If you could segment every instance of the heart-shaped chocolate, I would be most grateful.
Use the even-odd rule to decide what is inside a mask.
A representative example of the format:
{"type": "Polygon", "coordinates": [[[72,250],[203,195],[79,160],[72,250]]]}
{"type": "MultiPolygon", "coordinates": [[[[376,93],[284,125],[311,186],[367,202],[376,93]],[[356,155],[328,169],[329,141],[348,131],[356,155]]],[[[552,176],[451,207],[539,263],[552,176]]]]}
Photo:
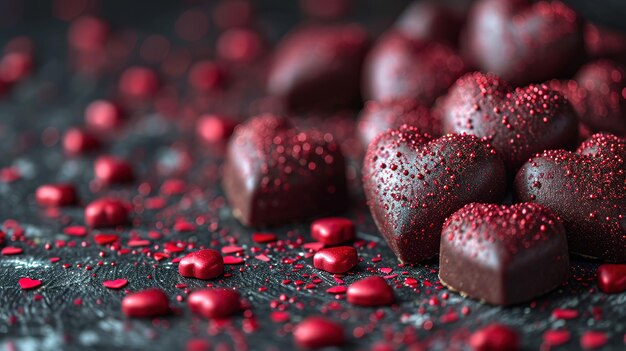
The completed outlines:
{"type": "Polygon", "coordinates": [[[595,134],[575,152],[560,150],[547,151],[529,160],[519,171],[515,180],[515,195],[518,200],[536,202],[552,210],[563,220],[567,232],[569,248],[571,252],[612,262],[626,262],[626,139],[606,134],[595,134]]]}
{"type": "Polygon", "coordinates": [[[583,35],[581,22],[574,11],[558,1],[540,1],[533,3],[527,0],[479,0],[472,9],[464,35],[465,50],[470,58],[485,72],[492,72],[517,85],[540,82],[572,73],[575,69],[584,53],[583,35]]]}
{"type": "Polygon", "coordinates": [[[534,203],[523,203],[507,206],[472,203],[451,215],[443,226],[441,243],[439,276],[442,283],[465,295],[499,305],[511,305],[526,301],[550,291],[568,279],[570,274],[568,247],[564,227],[556,215],[542,206],[534,203]]]}
{"type": "Polygon", "coordinates": [[[531,85],[513,90],[501,79],[495,75],[476,72],[464,76],[456,82],[438,108],[440,112],[445,133],[466,133],[488,138],[500,153],[510,171],[514,172],[533,155],[544,150],[573,147],[577,141],[578,125],[575,112],[565,97],[557,92],[550,90],[546,85],[531,85]]]}
{"type": "Polygon", "coordinates": [[[467,70],[463,61],[449,45],[441,43],[424,42],[412,40],[399,32],[392,31],[382,37],[368,55],[365,65],[363,83],[363,96],[369,100],[387,100],[397,98],[414,98],[429,106],[440,96],[444,94],[451,84],[467,70]]]}
{"type": "Polygon", "coordinates": [[[246,123],[237,127],[228,145],[224,167],[223,186],[235,217],[245,224],[251,226],[276,225],[307,218],[316,215],[330,214],[343,210],[347,203],[347,190],[345,170],[345,160],[338,145],[331,134],[314,131],[299,131],[286,119],[270,115],[264,115],[252,119],[246,123]]]}
{"type": "Polygon", "coordinates": [[[281,99],[288,110],[295,111],[317,110],[340,107],[350,107],[358,103],[360,81],[362,66],[369,44],[369,40],[365,29],[357,25],[311,26],[297,29],[284,38],[277,48],[273,61],[268,73],[267,89],[270,94],[281,99]]]}
{"type": "Polygon", "coordinates": [[[434,256],[438,253],[441,228],[445,218],[466,204],[473,202],[498,202],[503,198],[506,188],[506,169],[496,151],[486,142],[473,135],[450,134],[434,140],[422,134],[414,127],[404,126],[397,130],[391,130],[379,135],[369,146],[364,162],[363,177],[366,198],[376,225],[400,261],[406,263],[415,263],[434,256]]]}

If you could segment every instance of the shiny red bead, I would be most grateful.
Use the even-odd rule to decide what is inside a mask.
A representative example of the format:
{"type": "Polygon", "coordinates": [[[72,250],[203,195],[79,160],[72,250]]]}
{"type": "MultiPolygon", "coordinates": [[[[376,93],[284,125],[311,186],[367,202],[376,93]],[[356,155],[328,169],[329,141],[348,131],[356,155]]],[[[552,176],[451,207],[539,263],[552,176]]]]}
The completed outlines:
{"type": "Polygon", "coordinates": [[[77,128],[69,128],[65,133],[63,139],[63,145],[65,152],[72,155],[76,155],[88,152],[94,151],[100,148],[102,144],[99,138],[93,134],[87,131],[77,128]]]}
{"type": "Polygon", "coordinates": [[[383,306],[392,304],[395,300],[394,293],[392,287],[388,284],[384,278],[377,276],[372,276],[352,283],[348,288],[347,293],[347,301],[352,304],[356,305],[373,307],[378,306],[383,306]]]}
{"type": "Polygon", "coordinates": [[[210,144],[224,141],[228,139],[233,132],[236,124],[228,118],[217,115],[209,114],[199,117],[196,127],[197,134],[203,142],[210,144]]]}
{"type": "Polygon", "coordinates": [[[519,349],[519,336],[517,332],[509,327],[498,324],[491,324],[473,333],[468,341],[474,351],[500,351],[502,350],[515,351],[519,349]]]}
{"type": "Polygon", "coordinates": [[[129,223],[129,208],[128,204],[120,200],[112,198],[102,198],[97,200],[96,200],[87,205],[84,212],[85,218],[85,222],[88,226],[95,227],[112,227],[129,223]]]}
{"type": "Polygon", "coordinates": [[[37,188],[36,193],[36,201],[41,206],[48,206],[55,207],[76,205],[77,201],[77,194],[74,185],[70,184],[46,184],[37,188]]]}
{"type": "Polygon", "coordinates": [[[626,264],[603,264],[598,267],[598,278],[597,282],[599,287],[601,291],[611,294],[614,293],[618,293],[626,291],[626,264]]]}
{"type": "Polygon", "coordinates": [[[104,100],[97,100],[92,102],[86,107],[85,114],[85,122],[88,127],[95,130],[104,131],[111,131],[121,126],[124,121],[124,114],[121,107],[114,103],[104,100]]]}
{"type": "Polygon", "coordinates": [[[122,311],[126,316],[143,318],[163,316],[169,314],[171,311],[167,295],[161,290],[157,288],[152,288],[127,295],[122,301],[122,311]]]}
{"type": "Polygon", "coordinates": [[[129,162],[113,156],[101,156],[94,162],[94,174],[96,179],[106,184],[114,184],[127,183],[131,182],[135,179],[133,170],[129,162]]]}
{"type": "Polygon", "coordinates": [[[355,267],[358,263],[358,257],[356,249],[350,246],[337,246],[339,247],[334,247],[323,249],[315,253],[313,260],[314,260],[314,267],[318,269],[337,274],[344,273],[355,267]]]}
{"type": "Polygon", "coordinates": [[[314,239],[327,245],[336,245],[354,240],[356,236],[354,223],[350,219],[337,217],[330,217],[316,220],[311,225],[311,234],[314,239]]]}
{"type": "Polygon", "coordinates": [[[215,63],[211,61],[202,61],[196,63],[191,67],[188,78],[190,85],[200,91],[210,91],[219,88],[224,81],[224,73],[222,68],[221,68],[215,63]]]}
{"type": "Polygon", "coordinates": [[[153,70],[143,67],[130,67],[123,72],[119,82],[119,89],[122,94],[130,98],[141,99],[146,99],[155,95],[159,87],[159,78],[153,70]]]}
{"type": "Polygon", "coordinates": [[[84,16],[73,21],[68,31],[68,42],[73,49],[83,52],[98,52],[103,50],[110,33],[110,29],[108,24],[102,20],[98,18],[90,16],[84,16]]]}
{"type": "Polygon", "coordinates": [[[241,310],[240,294],[233,290],[225,288],[218,288],[216,289],[207,289],[195,291],[189,295],[188,303],[191,311],[206,318],[224,318],[229,317],[241,310]]]}
{"type": "Polygon", "coordinates": [[[299,347],[313,349],[336,346],[336,347],[340,347],[345,344],[346,340],[343,327],[339,324],[324,317],[314,316],[305,319],[296,326],[293,333],[294,343],[299,347]]]}
{"type": "Polygon", "coordinates": [[[206,280],[215,278],[224,273],[224,263],[222,255],[218,251],[211,249],[205,249],[189,253],[184,256],[179,263],[179,272],[182,276],[206,280]]]}
{"type": "Polygon", "coordinates": [[[257,59],[263,54],[264,48],[263,40],[258,33],[248,29],[236,28],[224,31],[219,37],[217,41],[217,53],[223,60],[239,63],[250,63],[257,59]]]}

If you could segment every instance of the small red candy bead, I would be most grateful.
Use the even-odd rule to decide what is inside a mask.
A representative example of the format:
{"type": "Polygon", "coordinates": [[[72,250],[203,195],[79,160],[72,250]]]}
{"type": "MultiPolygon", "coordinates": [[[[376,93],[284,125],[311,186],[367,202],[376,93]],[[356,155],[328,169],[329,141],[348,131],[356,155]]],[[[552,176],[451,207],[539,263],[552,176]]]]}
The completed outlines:
{"type": "Polygon", "coordinates": [[[240,294],[233,290],[226,288],[218,288],[214,289],[206,289],[192,292],[189,296],[188,303],[191,311],[206,318],[217,318],[219,319],[229,317],[241,310],[240,294]]]}
{"type": "Polygon", "coordinates": [[[215,278],[224,273],[224,264],[222,255],[217,250],[209,249],[205,249],[189,253],[184,256],[179,263],[179,272],[182,276],[206,280],[215,278]]]}
{"type": "Polygon", "coordinates": [[[311,349],[315,349],[334,346],[339,347],[345,344],[346,340],[343,327],[339,324],[324,317],[317,316],[313,316],[305,319],[296,326],[293,333],[294,342],[298,347],[311,349]]]}
{"type": "Polygon", "coordinates": [[[395,300],[394,293],[392,287],[388,284],[384,278],[377,276],[371,276],[352,283],[348,288],[347,293],[347,301],[352,304],[356,305],[373,307],[378,306],[383,306],[392,304],[395,300]]]}
{"type": "Polygon", "coordinates": [[[258,59],[263,54],[264,48],[263,40],[258,33],[248,29],[237,28],[235,29],[230,29],[222,33],[217,40],[217,51],[219,56],[224,60],[239,63],[250,63],[258,59]]]}
{"type": "Polygon", "coordinates": [[[122,159],[112,156],[102,156],[97,159],[94,164],[94,172],[96,179],[106,184],[111,184],[128,183],[134,181],[134,173],[130,163],[122,159]]]}
{"type": "Polygon", "coordinates": [[[55,207],[76,205],[77,201],[77,194],[74,185],[70,184],[46,184],[38,187],[36,191],[36,201],[41,206],[48,206],[55,207]]]}
{"type": "Polygon", "coordinates": [[[124,114],[120,106],[107,100],[97,100],[92,102],[86,107],[85,114],[85,122],[88,127],[95,130],[104,131],[109,131],[117,128],[123,124],[124,120],[124,114]]]}
{"type": "Polygon", "coordinates": [[[478,330],[470,336],[469,343],[474,351],[498,351],[505,350],[515,351],[519,349],[519,336],[517,332],[509,327],[499,324],[494,323],[478,330]]]}
{"type": "Polygon", "coordinates": [[[93,134],[84,130],[77,128],[69,128],[65,133],[63,139],[63,145],[65,152],[72,155],[76,155],[88,152],[94,151],[100,148],[102,144],[99,138],[93,134]]]}
{"type": "Polygon", "coordinates": [[[581,336],[580,340],[580,344],[583,349],[587,350],[594,349],[598,349],[606,345],[608,339],[606,333],[599,331],[587,331],[581,336]]]}
{"type": "Polygon", "coordinates": [[[5,54],[0,61],[0,75],[5,82],[12,84],[21,81],[30,75],[34,66],[32,54],[24,52],[13,52],[5,54]]]}
{"type": "Polygon", "coordinates": [[[609,294],[618,293],[626,291],[626,264],[603,264],[598,267],[598,281],[597,281],[599,289],[604,292],[609,294]]]}
{"type": "Polygon", "coordinates": [[[73,49],[83,52],[98,52],[103,50],[109,37],[110,29],[108,24],[102,20],[98,18],[90,16],[84,16],[73,21],[68,30],[68,42],[73,49]]]}
{"type": "Polygon", "coordinates": [[[314,260],[314,267],[318,269],[337,274],[344,273],[355,267],[358,263],[358,257],[356,249],[350,246],[337,246],[339,247],[334,247],[323,249],[315,253],[313,260],[314,260]]]}
{"type": "Polygon", "coordinates": [[[222,69],[215,63],[211,61],[201,61],[194,64],[190,69],[188,79],[191,86],[200,91],[210,91],[219,88],[222,84],[224,80],[224,74],[222,69]]]}
{"type": "Polygon", "coordinates": [[[327,218],[324,218],[314,221],[311,226],[311,234],[314,239],[327,245],[337,245],[346,242],[353,241],[356,237],[354,224],[350,219],[338,217],[331,217],[327,218]]]}
{"type": "Polygon", "coordinates": [[[112,198],[102,198],[97,200],[96,200],[87,205],[84,212],[85,216],[85,222],[88,226],[95,227],[112,227],[129,223],[129,209],[128,204],[120,200],[112,198]]]}
{"type": "Polygon", "coordinates": [[[119,89],[121,93],[130,98],[141,99],[146,99],[155,95],[159,87],[159,79],[156,73],[151,69],[143,67],[130,67],[123,72],[120,78],[119,85],[119,89]]]}
{"type": "Polygon", "coordinates": [[[220,142],[227,140],[233,132],[235,127],[235,123],[226,117],[212,114],[200,116],[197,122],[196,129],[197,133],[201,140],[209,144],[220,142]]]}
{"type": "Polygon", "coordinates": [[[163,316],[169,314],[171,311],[167,295],[161,290],[161,289],[155,288],[145,290],[127,295],[122,301],[122,312],[129,317],[137,317],[142,318],[163,316]]]}

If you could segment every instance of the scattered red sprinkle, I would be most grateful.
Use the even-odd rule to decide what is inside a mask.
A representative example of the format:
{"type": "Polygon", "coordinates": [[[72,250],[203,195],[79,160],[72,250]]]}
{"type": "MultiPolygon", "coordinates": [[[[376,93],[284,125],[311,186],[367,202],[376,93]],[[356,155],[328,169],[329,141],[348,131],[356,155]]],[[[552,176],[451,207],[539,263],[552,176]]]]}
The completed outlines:
{"type": "Polygon", "coordinates": [[[519,344],[520,342],[518,333],[513,329],[504,325],[494,323],[480,329],[475,332],[470,336],[469,343],[473,350],[478,351],[484,351],[505,350],[514,351],[519,349],[519,344]]]}
{"type": "Polygon", "coordinates": [[[378,306],[383,306],[392,304],[395,300],[393,289],[387,283],[384,278],[377,276],[371,276],[352,283],[347,290],[347,301],[352,304],[371,307],[378,306]]]}
{"type": "Polygon", "coordinates": [[[335,287],[328,288],[326,291],[327,293],[332,294],[342,294],[346,293],[347,289],[345,286],[333,286],[335,287]]]}
{"type": "Polygon", "coordinates": [[[94,241],[99,245],[106,245],[111,244],[119,240],[119,236],[115,234],[97,234],[95,235],[94,236],[94,241]]]}
{"type": "Polygon", "coordinates": [[[565,320],[577,318],[579,314],[577,310],[573,309],[554,309],[552,312],[552,317],[556,319],[565,319],[565,320]]]}
{"type": "Polygon", "coordinates": [[[76,236],[81,237],[86,235],[87,233],[87,228],[83,226],[68,226],[63,229],[64,234],[72,236],[76,236]]]}
{"type": "Polygon", "coordinates": [[[128,280],[124,279],[117,279],[113,280],[103,281],[103,286],[110,289],[119,289],[127,285],[128,284],[128,280]]]}
{"type": "Polygon", "coordinates": [[[224,264],[229,265],[237,265],[242,264],[244,263],[244,259],[239,257],[229,256],[224,256],[223,260],[224,264]]]}
{"type": "Polygon", "coordinates": [[[41,280],[33,279],[25,277],[18,280],[18,283],[23,290],[28,290],[38,288],[42,284],[41,280]]]}
{"type": "Polygon", "coordinates": [[[311,236],[316,240],[327,245],[338,245],[349,241],[353,241],[356,237],[354,224],[350,219],[335,217],[328,218],[324,218],[314,221],[311,226],[311,236]]]}
{"type": "Polygon", "coordinates": [[[273,242],[277,240],[277,236],[275,234],[271,233],[256,233],[256,232],[252,234],[252,240],[257,243],[266,243],[273,242]]]}
{"type": "Polygon", "coordinates": [[[603,264],[598,267],[598,286],[602,292],[611,294],[626,291],[626,264],[603,264]]]}
{"type": "Polygon", "coordinates": [[[580,340],[580,344],[582,348],[587,349],[596,349],[604,346],[607,342],[607,337],[606,333],[598,331],[587,331],[581,336],[580,340]]]}
{"type": "Polygon", "coordinates": [[[565,344],[570,340],[571,336],[570,332],[566,330],[547,330],[543,335],[544,344],[549,347],[559,346],[565,344]]]}

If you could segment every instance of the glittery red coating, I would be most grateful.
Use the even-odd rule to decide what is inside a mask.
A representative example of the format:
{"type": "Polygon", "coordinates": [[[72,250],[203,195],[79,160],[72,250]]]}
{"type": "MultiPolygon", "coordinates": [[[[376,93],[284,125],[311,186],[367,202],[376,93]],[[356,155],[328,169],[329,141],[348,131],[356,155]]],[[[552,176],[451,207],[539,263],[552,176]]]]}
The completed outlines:
{"type": "Polygon", "coordinates": [[[519,171],[515,180],[515,197],[520,201],[529,201],[541,204],[555,212],[563,220],[567,233],[570,252],[601,259],[610,262],[626,262],[626,185],[626,168],[625,139],[605,134],[596,134],[583,144],[577,152],[558,150],[545,151],[529,160],[519,171]]]}
{"type": "Polygon", "coordinates": [[[441,236],[440,263],[439,277],[443,284],[464,295],[496,305],[512,305],[530,300],[555,288],[568,279],[570,275],[569,257],[565,229],[557,216],[542,206],[534,203],[520,203],[509,206],[505,205],[471,203],[449,216],[444,225],[441,236]]]}
{"type": "Polygon", "coordinates": [[[512,174],[533,155],[544,150],[563,148],[572,148],[578,140],[578,122],[573,108],[564,96],[545,85],[531,85],[521,88],[512,89],[504,80],[492,74],[475,72],[466,75],[457,81],[439,107],[442,117],[443,129],[444,133],[466,133],[488,138],[496,150],[500,153],[512,174]]]}
{"type": "Polygon", "coordinates": [[[399,129],[386,132],[378,136],[369,146],[363,165],[363,182],[368,205],[378,228],[400,261],[404,263],[416,263],[434,256],[438,253],[441,228],[445,218],[466,204],[473,202],[499,202],[504,196],[506,185],[506,170],[496,151],[486,142],[473,135],[450,134],[434,140],[410,126],[404,126],[399,129]]]}

